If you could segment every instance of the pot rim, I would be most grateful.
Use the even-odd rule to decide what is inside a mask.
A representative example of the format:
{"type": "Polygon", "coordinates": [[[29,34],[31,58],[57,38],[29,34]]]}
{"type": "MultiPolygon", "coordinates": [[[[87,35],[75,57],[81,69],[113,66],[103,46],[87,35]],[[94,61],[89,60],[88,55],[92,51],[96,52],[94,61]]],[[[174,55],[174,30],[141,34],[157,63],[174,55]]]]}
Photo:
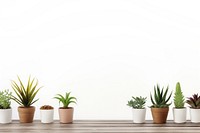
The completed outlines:
{"type": "Polygon", "coordinates": [[[35,106],[23,107],[25,106],[18,106],[18,108],[35,108],[35,106]]]}
{"type": "Polygon", "coordinates": [[[73,107],[66,107],[68,108],[59,107],[59,109],[67,110],[74,109],[73,107]]]}
{"type": "Polygon", "coordinates": [[[12,108],[8,108],[10,109],[0,109],[1,110],[12,110],[12,108]]]}

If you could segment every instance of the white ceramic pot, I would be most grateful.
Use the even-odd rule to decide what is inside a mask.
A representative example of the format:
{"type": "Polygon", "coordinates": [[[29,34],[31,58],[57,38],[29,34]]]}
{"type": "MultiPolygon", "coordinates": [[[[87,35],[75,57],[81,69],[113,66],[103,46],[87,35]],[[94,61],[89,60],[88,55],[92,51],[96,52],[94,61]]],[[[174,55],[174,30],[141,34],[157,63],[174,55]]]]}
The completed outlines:
{"type": "Polygon", "coordinates": [[[173,108],[173,114],[174,122],[177,123],[185,123],[186,122],[186,118],[187,110],[186,108],[173,108]]]}
{"type": "Polygon", "coordinates": [[[133,122],[136,123],[144,123],[145,122],[146,112],[146,108],[144,109],[132,109],[133,115],[133,122]]]}
{"type": "Polygon", "coordinates": [[[0,123],[4,124],[9,123],[13,122],[12,121],[12,109],[0,109],[0,123]]]}
{"type": "Polygon", "coordinates": [[[190,108],[190,118],[192,123],[200,123],[200,109],[194,109],[190,108]]]}
{"type": "Polygon", "coordinates": [[[52,123],[53,121],[54,114],[54,110],[52,109],[48,109],[50,110],[40,110],[40,115],[42,124],[43,123],[52,123]]]}

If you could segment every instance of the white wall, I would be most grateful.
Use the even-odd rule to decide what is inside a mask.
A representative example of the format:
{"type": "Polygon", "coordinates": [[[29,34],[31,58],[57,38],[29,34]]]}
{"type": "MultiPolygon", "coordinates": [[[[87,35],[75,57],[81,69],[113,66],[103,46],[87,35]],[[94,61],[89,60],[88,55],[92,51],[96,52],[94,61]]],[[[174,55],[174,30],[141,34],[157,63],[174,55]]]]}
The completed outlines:
{"type": "MultiPolygon", "coordinates": [[[[50,104],[58,108],[58,102],[52,98],[58,93],[63,93],[67,91],[71,91],[73,95],[77,97],[79,103],[75,106],[75,119],[131,119],[131,109],[126,106],[128,100],[133,96],[148,96],[147,106],[151,105],[149,95],[152,90],[154,85],[158,83],[162,86],[169,86],[172,91],[177,81],[181,83],[185,96],[190,96],[194,93],[200,93],[200,26],[199,7],[200,1],[172,0],[163,1],[159,0],[148,1],[140,0],[87,0],[83,1],[75,0],[54,0],[14,1],[7,0],[5,1],[0,1],[0,89],[11,88],[10,84],[10,80],[17,80],[16,75],[19,75],[25,82],[30,74],[38,79],[41,86],[44,86],[37,96],[41,99],[34,105],[38,108],[44,104],[50,104]]],[[[13,102],[13,118],[18,120],[17,109],[17,104],[13,102]]],[[[149,109],[147,115],[147,119],[152,119],[149,109]]],[[[39,110],[37,110],[35,118],[39,119],[39,110]]],[[[172,119],[171,111],[168,119],[172,119]]],[[[57,111],[54,118],[58,119],[57,111]]]]}

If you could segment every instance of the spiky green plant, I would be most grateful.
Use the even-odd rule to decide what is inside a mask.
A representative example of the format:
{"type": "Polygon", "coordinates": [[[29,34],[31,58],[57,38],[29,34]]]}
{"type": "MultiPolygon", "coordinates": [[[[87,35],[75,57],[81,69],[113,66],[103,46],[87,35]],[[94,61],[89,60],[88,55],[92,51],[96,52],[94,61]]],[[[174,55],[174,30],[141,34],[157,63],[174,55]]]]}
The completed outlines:
{"type": "Polygon", "coordinates": [[[172,91],[168,97],[167,98],[168,88],[169,90],[168,86],[165,91],[163,86],[163,88],[161,89],[163,90],[161,90],[159,85],[157,83],[157,86],[154,86],[154,100],[152,95],[150,92],[151,101],[153,105],[150,107],[155,108],[165,108],[170,106],[172,104],[167,102],[169,101],[170,100],[172,93],[172,91]]]}
{"type": "Polygon", "coordinates": [[[174,102],[175,108],[184,108],[185,100],[184,96],[182,92],[181,87],[179,82],[177,82],[176,86],[176,90],[174,94],[174,102]]]}
{"type": "Polygon", "coordinates": [[[128,102],[127,106],[128,104],[128,106],[133,108],[136,109],[144,109],[145,108],[146,98],[147,97],[143,97],[139,96],[141,97],[131,97],[133,98],[129,101],[128,102]]]}
{"type": "Polygon", "coordinates": [[[32,80],[30,75],[28,81],[27,86],[24,85],[19,77],[18,78],[19,83],[17,84],[18,83],[12,80],[11,83],[11,85],[13,89],[17,96],[13,96],[12,94],[12,99],[20,105],[25,107],[29,107],[37,101],[40,99],[33,100],[40,89],[41,87],[38,88],[37,85],[38,87],[38,80],[36,80],[36,82],[34,77],[32,80]]]}
{"type": "Polygon", "coordinates": [[[4,91],[0,91],[0,109],[10,109],[11,108],[10,104],[11,106],[11,100],[10,102],[12,93],[10,92],[8,91],[10,90],[2,90],[4,91]]]}
{"type": "Polygon", "coordinates": [[[59,101],[59,105],[61,101],[62,105],[63,103],[63,107],[61,108],[69,108],[69,105],[72,103],[76,103],[77,99],[74,97],[70,96],[71,92],[67,93],[67,91],[65,95],[66,96],[59,94],[58,93],[56,97],[53,97],[59,101]]]}
{"type": "Polygon", "coordinates": [[[200,96],[198,94],[194,94],[194,95],[191,96],[193,97],[188,97],[188,100],[186,100],[186,103],[190,105],[190,107],[196,109],[200,109],[200,96]]]}

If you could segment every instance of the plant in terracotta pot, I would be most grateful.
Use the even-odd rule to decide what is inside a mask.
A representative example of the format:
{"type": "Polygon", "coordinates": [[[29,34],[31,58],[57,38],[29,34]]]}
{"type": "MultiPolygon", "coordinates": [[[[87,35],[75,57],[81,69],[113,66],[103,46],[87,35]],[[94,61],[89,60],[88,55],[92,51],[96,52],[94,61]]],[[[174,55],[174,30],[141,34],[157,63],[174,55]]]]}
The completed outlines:
{"type": "Polygon", "coordinates": [[[145,106],[146,102],[146,97],[141,97],[141,96],[139,97],[132,97],[132,98],[130,101],[129,100],[127,105],[130,107],[132,107],[133,117],[133,122],[136,123],[144,123],[145,121],[146,110],[145,106]]]}
{"type": "Polygon", "coordinates": [[[193,94],[192,97],[188,97],[188,100],[186,100],[186,103],[190,105],[190,116],[191,122],[196,123],[200,123],[200,114],[199,116],[200,112],[200,96],[197,94],[193,94]]]}
{"type": "Polygon", "coordinates": [[[44,105],[40,107],[40,112],[41,122],[44,123],[52,123],[53,121],[54,112],[54,108],[52,106],[48,105],[44,105]]]}
{"type": "Polygon", "coordinates": [[[186,121],[186,113],[187,111],[185,107],[184,108],[185,100],[183,93],[181,89],[181,87],[179,81],[176,85],[176,90],[174,94],[174,105],[175,107],[173,109],[174,122],[177,123],[185,123],[186,121]]]}
{"type": "Polygon", "coordinates": [[[72,93],[69,92],[68,94],[67,91],[65,95],[57,94],[57,96],[55,97],[53,97],[63,104],[63,106],[59,108],[59,113],[60,123],[72,123],[73,121],[73,115],[74,109],[73,107],[69,107],[70,104],[72,103],[76,103],[76,98],[69,95],[72,93]]]}
{"type": "Polygon", "coordinates": [[[12,114],[11,103],[10,99],[11,101],[11,94],[12,96],[11,92],[8,91],[10,90],[2,90],[4,91],[0,91],[0,123],[4,124],[9,123],[13,122],[12,121],[12,114]]]}
{"type": "Polygon", "coordinates": [[[154,104],[151,107],[152,117],[153,115],[153,122],[157,124],[166,123],[167,118],[169,109],[169,106],[172,104],[167,102],[170,100],[172,93],[172,91],[169,96],[167,96],[168,90],[168,86],[165,90],[164,88],[164,86],[161,90],[160,87],[157,83],[157,86],[154,86],[154,98],[151,93],[150,95],[152,104],[154,104]]]}
{"type": "Polygon", "coordinates": [[[20,105],[18,108],[19,118],[21,123],[29,123],[33,122],[34,115],[35,111],[35,107],[30,105],[34,104],[36,101],[40,100],[38,99],[35,100],[36,93],[37,94],[41,87],[38,88],[38,81],[33,78],[32,80],[30,76],[28,80],[26,87],[22,82],[21,80],[18,76],[18,79],[19,83],[16,82],[12,80],[12,84],[11,84],[13,89],[16,94],[16,96],[12,95],[12,99],[20,105]]]}

